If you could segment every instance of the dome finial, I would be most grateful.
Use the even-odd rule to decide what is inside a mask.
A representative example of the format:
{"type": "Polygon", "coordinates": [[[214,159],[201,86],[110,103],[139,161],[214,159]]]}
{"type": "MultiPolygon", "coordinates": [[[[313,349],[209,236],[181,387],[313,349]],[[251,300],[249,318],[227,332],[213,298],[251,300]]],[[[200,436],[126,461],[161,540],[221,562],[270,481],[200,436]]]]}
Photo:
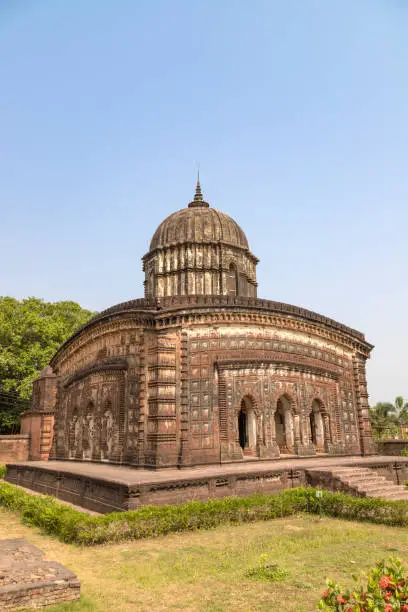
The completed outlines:
{"type": "Polygon", "coordinates": [[[197,170],[197,178],[196,189],[195,194],[194,201],[203,201],[203,197],[201,189],[200,180],[199,167],[197,170]]]}
{"type": "Polygon", "coordinates": [[[189,204],[189,207],[201,207],[199,206],[209,207],[208,203],[204,201],[200,183],[200,176],[199,167],[197,167],[197,177],[196,188],[194,198],[189,204]]]}

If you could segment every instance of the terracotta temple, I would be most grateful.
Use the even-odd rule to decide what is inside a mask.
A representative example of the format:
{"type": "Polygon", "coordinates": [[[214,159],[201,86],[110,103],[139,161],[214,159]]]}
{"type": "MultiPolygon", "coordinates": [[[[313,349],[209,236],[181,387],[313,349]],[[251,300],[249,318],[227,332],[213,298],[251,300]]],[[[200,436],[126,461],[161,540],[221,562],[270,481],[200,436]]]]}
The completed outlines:
{"type": "Polygon", "coordinates": [[[303,308],[257,298],[256,270],[258,259],[251,251],[245,233],[234,220],[205,202],[198,182],[193,201],[164,220],[153,235],[149,250],[143,257],[145,297],[116,305],[102,312],[73,334],[63,345],[34,384],[32,407],[23,420],[23,430],[32,432],[33,458],[102,462],[156,468],[278,458],[283,455],[366,455],[375,452],[369,422],[365,365],[372,347],[360,332],[303,308]]]}

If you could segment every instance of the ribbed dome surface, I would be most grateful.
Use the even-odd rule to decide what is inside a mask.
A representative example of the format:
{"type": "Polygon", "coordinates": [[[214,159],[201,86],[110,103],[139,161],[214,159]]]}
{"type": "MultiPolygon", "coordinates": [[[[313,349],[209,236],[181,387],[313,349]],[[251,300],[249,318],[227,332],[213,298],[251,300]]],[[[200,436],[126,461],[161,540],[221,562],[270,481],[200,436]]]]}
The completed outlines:
{"type": "Polygon", "coordinates": [[[157,229],[151,241],[150,247],[150,251],[155,249],[188,242],[198,243],[207,242],[218,243],[220,242],[230,244],[242,248],[248,248],[248,241],[243,231],[237,223],[230,217],[226,214],[208,206],[191,206],[173,213],[162,222],[157,229]]]}

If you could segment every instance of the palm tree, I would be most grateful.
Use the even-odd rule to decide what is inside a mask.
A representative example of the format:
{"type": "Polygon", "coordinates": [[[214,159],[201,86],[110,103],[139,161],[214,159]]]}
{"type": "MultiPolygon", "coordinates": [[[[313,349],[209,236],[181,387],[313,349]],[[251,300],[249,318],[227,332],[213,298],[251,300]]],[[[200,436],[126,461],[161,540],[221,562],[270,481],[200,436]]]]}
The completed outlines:
{"type": "Polygon", "coordinates": [[[408,402],[404,402],[404,400],[402,396],[397,396],[394,403],[398,414],[398,419],[400,424],[407,424],[408,422],[408,402]]]}
{"type": "Polygon", "coordinates": [[[388,402],[380,402],[370,408],[369,416],[373,432],[378,439],[382,439],[385,434],[395,433],[399,424],[398,418],[396,414],[397,410],[396,405],[388,402]]]}

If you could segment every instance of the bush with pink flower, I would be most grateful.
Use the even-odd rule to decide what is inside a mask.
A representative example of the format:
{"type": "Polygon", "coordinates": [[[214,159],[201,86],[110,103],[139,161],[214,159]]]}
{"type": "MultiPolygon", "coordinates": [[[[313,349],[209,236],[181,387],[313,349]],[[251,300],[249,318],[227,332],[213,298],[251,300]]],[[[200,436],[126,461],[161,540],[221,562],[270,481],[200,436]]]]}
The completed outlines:
{"type": "Polygon", "coordinates": [[[318,606],[318,610],[338,612],[392,612],[396,611],[408,612],[408,582],[407,571],[403,566],[401,560],[391,557],[387,560],[378,561],[373,569],[359,577],[353,576],[356,584],[353,590],[342,589],[339,584],[331,580],[327,580],[327,588],[323,593],[318,606]]]}

